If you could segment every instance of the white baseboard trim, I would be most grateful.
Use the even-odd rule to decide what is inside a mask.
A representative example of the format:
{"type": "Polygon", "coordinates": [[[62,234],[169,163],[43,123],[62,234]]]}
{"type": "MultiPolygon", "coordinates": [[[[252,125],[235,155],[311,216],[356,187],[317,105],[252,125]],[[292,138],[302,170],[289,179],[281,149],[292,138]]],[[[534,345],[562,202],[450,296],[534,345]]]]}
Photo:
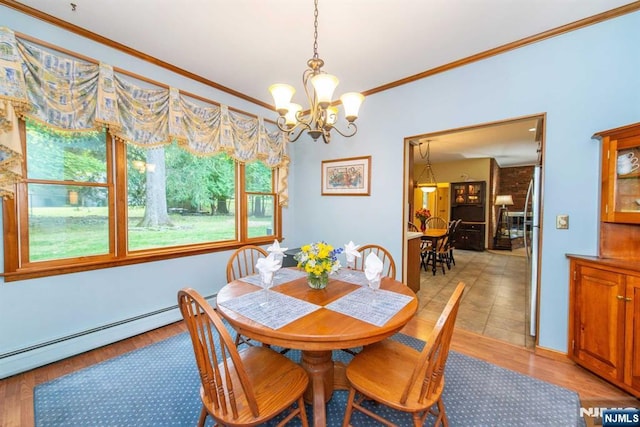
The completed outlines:
{"type": "Polygon", "coordinates": [[[92,332],[84,334],[76,334],[73,338],[58,340],[51,344],[38,347],[3,358],[0,362],[0,379],[33,369],[75,355],[109,344],[170,324],[182,319],[181,313],[177,307],[170,310],[144,317],[140,317],[130,321],[121,323],[92,332]]]}

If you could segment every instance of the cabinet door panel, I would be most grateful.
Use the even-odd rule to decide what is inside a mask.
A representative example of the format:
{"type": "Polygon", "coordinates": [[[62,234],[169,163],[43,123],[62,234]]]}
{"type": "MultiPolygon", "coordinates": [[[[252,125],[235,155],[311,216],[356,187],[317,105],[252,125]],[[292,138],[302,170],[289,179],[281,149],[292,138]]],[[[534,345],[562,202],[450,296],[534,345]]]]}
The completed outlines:
{"type": "Polygon", "coordinates": [[[575,329],[576,333],[574,352],[575,357],[595,371],[607,376],[622,379],[624,351],[624,300],[617,297],[624,294],[624,275],[582,266],[579,270],[578,284],[576,288],[576,307],[577,313],[575,329]]]}
{"type": "Polygon", "coordinates": [[[625,382],[630,385],[636,390],[640,390],[640,277],[634,276],[628,276],[626,280],[627,284],[625,305],[626,309],[626,329],[625,333],[626,351],[625,382]]]}
{"type": "Polygon", "coordinates": [[[594,135],[602,140],[602,172],[601,220],[605,222],[640,224],[640,169],[635,165],[640,157],[640,126],[636,125],[620,128],[594,135]]]}

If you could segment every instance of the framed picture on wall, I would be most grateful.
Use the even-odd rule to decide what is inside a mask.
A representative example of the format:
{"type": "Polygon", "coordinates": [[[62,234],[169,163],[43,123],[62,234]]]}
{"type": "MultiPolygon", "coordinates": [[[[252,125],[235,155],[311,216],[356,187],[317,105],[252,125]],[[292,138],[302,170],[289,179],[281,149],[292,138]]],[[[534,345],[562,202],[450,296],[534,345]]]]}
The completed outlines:
{"type": "Polygon", "coordinates": [[[327,195],[370,196],[371,156],[366,156],[322,161],[321,180],[321,195],[327,195]]]}

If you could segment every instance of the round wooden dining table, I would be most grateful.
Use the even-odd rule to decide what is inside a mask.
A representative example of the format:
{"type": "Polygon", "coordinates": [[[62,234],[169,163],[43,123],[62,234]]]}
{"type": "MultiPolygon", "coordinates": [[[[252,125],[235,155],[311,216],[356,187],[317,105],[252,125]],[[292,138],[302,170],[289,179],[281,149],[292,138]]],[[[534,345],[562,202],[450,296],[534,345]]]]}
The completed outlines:
{"type": "Polygon", "coordinates": [[[314,427],[326,426],[326,403],[331,397],[334,389],[348,389],[344,363],[332,361],[332,351],[361,346],[380,341],[398,332],[414,315],[418,306],[417,297],[411,289],[401,282],[386,277],[382,279],[380,288],[405,295],[412,299],[382,326],[376,326],[372,324],[324,307],[362,286],[331,278],[325,290],[312,289],[308,286],[306,277],[301,277],[274,287],[270,290],[272,290],[322,307],[277,329],[269,328],[238,313],[224,306],[225,302],[247,293],[259,291],[260,287],[245,282],[241,280],[236,280],[224,286],[217,295],[217,310],[231,325],[238,333],[266,344],[302,350],[301,364],[309,375],[310,383],[304,399],[313,405],[314,427]]]}

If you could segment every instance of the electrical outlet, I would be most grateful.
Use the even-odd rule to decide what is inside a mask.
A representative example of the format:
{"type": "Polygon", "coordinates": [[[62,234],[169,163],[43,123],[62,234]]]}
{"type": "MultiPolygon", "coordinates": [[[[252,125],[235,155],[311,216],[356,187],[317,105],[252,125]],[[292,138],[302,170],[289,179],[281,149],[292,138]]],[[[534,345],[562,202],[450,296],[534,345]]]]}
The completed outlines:
{"type": "Polygon", "coordinates": [[[569,216],[567,215],[557,215],[556,220],[556,228],[559,229],[568,229],[569,227],[569,216]]]}

